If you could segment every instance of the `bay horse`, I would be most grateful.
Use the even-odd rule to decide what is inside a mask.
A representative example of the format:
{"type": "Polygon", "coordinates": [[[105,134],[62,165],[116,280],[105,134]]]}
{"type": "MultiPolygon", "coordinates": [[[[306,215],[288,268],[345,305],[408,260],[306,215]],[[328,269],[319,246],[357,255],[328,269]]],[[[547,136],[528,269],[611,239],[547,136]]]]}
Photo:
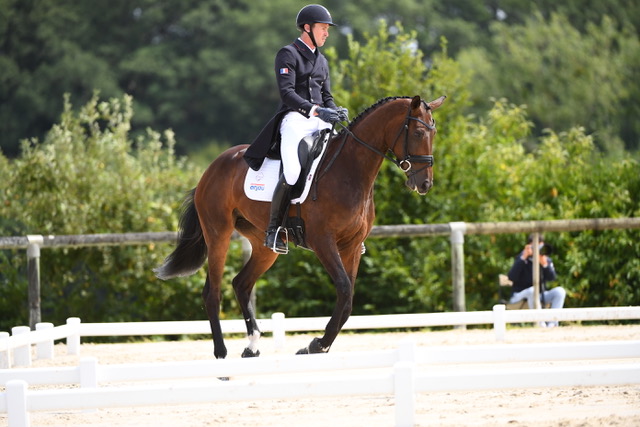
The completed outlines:
{"type": "MultiPolygon", "coordinates": [[[[433,185],[433,145],[436,132],[432,111],[441,106],[446,96],[427,102],[416,97],[393,97],[382,99],[367,109],[331,139],[318,169],[315,196],[302,203],[299,212],[306,225],[306,244],[315,254],[333,281],[337,297],[333,312],[321,338],[314,338],[309,345],[297,353],[322,353],[328,351],[351,313],[355,282],[364,242],[370,232],[375,218],[374,199],[374,183],[384,159],[392,160],[407,176],[406,187],[424,196],[433,185]]],[[[257,342],[261,334],[255,316],[255,310],[250,301],[250,295],[257,279],[273,265],[279,255],[263,245],[269,215],[270,203],[251,200],[245,196],[243,185],[248,166],[242,157],[248,145],[239,145],[228,149],[213,161],[185,200],[176,248],[154,272],[162,280],[194,274],[208,260],[208,271],[202,294],[212,332],[215,358],[227,357],[219,316],[222,278],[226,255],[234,229],[249,240],[252,248],[251,257],[231,282],[245,321],[249,343],[241,357],[258,357],[257,342]]]]}

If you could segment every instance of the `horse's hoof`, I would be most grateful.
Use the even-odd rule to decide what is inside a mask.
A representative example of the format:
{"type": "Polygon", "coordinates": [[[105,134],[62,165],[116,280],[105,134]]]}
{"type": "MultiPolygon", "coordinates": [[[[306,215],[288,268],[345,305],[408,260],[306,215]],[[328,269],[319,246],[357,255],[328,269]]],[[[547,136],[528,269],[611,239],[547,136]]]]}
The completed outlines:
{"type": "Polygon", "coordinates": [[[309,345],[309,353],[313,354],[320,353],[326,353],[328,352],[330,347],[323,347],[320,342],[320,338],[314,338],[310,344],[309,345]]]}
{"type": "Polygon", "coordinates": [[[259,350],[253,351],[250,348],[246,347],[241,355],[242,358],[258,357],[260,355],[260,351],[259,350]]]}
{"type": "Polygon", "coordinates": [[[308,347],[299,350],[296,354],[309,354],[326,353],[328,352],[330,347],[323,347],[320,343],[320,339],[318,338],[314,338],[311,342],[308,347]]]}

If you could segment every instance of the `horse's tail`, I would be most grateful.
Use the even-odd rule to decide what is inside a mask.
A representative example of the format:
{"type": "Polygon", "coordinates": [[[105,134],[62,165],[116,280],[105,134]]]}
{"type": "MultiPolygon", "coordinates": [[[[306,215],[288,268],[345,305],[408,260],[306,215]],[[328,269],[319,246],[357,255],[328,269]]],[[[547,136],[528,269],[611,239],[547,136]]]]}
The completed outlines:
{"type": "Polygon", "coordinates": [[[180,276],[188,276],[194,274],[203,264],[207,255],[207,248],[194,201],[195,188],[187,196],[183,205],[183,211],[179,223],[180,230],[178,236],[178,240],[176,248],[165,260],[163,264],[153,270],[158,278],[164,280],[180,276]]]}

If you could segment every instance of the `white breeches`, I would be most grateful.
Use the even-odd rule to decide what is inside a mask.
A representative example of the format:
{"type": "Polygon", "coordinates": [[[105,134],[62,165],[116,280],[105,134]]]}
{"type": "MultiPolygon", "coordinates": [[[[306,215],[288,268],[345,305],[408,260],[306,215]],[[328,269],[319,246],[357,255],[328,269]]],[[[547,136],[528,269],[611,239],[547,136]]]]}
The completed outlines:
{"type": "Polygon", "coordinates": [[[280,152],[282,161],[285,180],[290,185],[295,184],[299,177],[301,171],[301,167],[298,155],[298,146],[301,139],[319,130],[330,128],[331,124],[327,123],[316,117],[307,118],[298,112],[289,112],[284,117],[280,125],[281,141],[281,145],[280,152]]]}

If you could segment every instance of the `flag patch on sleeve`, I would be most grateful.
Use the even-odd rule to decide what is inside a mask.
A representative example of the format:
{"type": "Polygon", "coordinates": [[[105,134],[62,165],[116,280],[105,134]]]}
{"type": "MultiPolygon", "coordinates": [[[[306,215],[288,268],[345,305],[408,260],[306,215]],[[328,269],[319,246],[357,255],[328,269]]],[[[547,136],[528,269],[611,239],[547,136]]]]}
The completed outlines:
{"type": "Polygon", "coordinates": [[[279,74],[283,75],[284,74],[289,74],[289,68],[280,68],[279,73],[279,74]]]}

